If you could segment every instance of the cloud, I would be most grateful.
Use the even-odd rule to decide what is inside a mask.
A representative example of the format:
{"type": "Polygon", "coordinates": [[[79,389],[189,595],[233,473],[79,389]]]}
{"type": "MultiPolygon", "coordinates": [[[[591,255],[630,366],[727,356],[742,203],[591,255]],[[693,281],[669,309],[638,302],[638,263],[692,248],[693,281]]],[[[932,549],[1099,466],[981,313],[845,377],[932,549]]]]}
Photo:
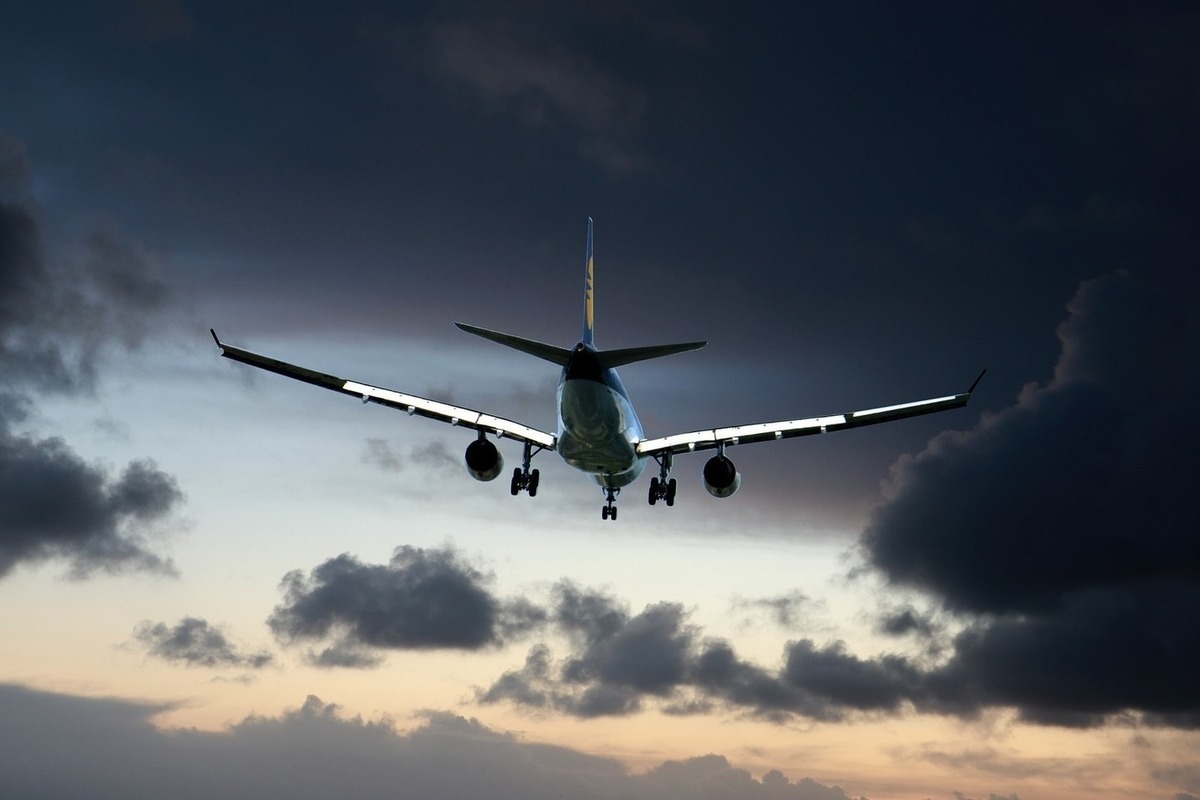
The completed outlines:
{"type": "Polygon", "coordinates": [[[173,574],[172,562],[148,550],[143,533],[168,517],[184,498],[174,478],[149,459],[134,460],[115,478],[105,469],[85,463],[62,438],[15,434],[11,426],[26,419],[33,391],[78,395],[94,387],[97,363],[114,344],[133,350],[143,341],[149,317],[165,308],[168,296],[151,260],[136,246],[107,233],[94,233],[88,240],[77,268],[54,268],[44,260],[41,232],[30,191],[32,171],[21,143],[0,135],[0,372],[5,378],[0,390],[0,579],[21,563],[37,563],[51,559],[67,560],[72,577],[84,578],[98,571],[140,570],[173,574]]]}
{"type": "Polygon", "coordinates": [[[557,662],[544,642],[531,647],[523,666],[505,673],[489,687],[476,693],[482,703],[510,702],[528,708],[553,711],[583,718],[627,715],[642,711],[644,701],[655,701],[666,714],[708,713],[715,705],[744,710],[774,721],[796,716],[825,720],[841,719],[852,712],[895,712],[922,693],[920,672],[901,657],[885,656],[871,662],[848,654],[839,641],[818,647],[809,639],[791,642],[785,647],[783,665],[774,672],[739,658],[728,642],[705,638],[678,603],[653,603],[636,615],[614,597],[564,581],[553,587],[550,620],[570,643],[570,653],[557,662]]]}
{"type": "Polygon", "coordinates": [[[582,645],[578,653],[568,660],[562,671],[567,682],[584,684],[595,682],[612,687],[623,687],[642,693],[665,695],[684,678],[688,652],[694,648],[695,629],[685,624],[685,613],[679,604],[661,603],[649,606],[640,614],[631,616],[610,597],[582,589],[569,582],[562,582],[554,588],[557,625],[582,645]]]}
{"type": "Polygon", "coordinates": [[[131,350],[140,346],[153,316],[166,308],[170,297],[153,258],[137,245],[111,232],[97,230],[87,237],[76,265],[51,265],[45,260],[41,230],[30,191],[32,170],[21,144],[0,134],[0,368],[5,374],[8,392],[39,390],[73,393],[91,389],[95,380],[95,368],[101,356],[115,344],[131,350]]]}
{"type": "Polygon", "coordinates": [[[366,449],[361,458],[362,463],[377,467],[386,472],[397,473],[403,471],[408,464],[416,465],[427,473],[436,471],[447,474],[459,474],[463,469],[463,457],[451,453],[443,441],[436,440],[425,445],[411,447],[407,460],[388,441],[380,438],[367,438],[366,449]]]}
{"type": "Polygon", "coordinates": [[[435,440],[423,446],[415,446],[411,449],[410,456],[412,462],[428,472],[437,471],[453,474],[460,474],[464,468],[464,461],[461,454],[456,455],[450,452],[445,442],[441,440],[435,440]]]}
{"type": "Polygon", "coordinates": [[[1029,721],[1089,727],[1127,709],[1143,712],[1147,721],[1186,728],[1200,725],[1200,685],[1192,677],[1200,652],[1200,518],[1194,499],[1196,452],[1200,447],[1200,422],[1194,409],[1200,378],[1188,366],[1200,359],[1200,327],[1186,294],[1148,285],[1130,274],[1118,273],[1082,284],[1058,333],[1063,348],[1051,382],[1027,386],[1013,406],[983,420],[973,431],[939,435],[923,452],[896,465],[891,498],[876,512],[860,543],[867,561],[893,583],[926,591],[947,609],[973,621],[954,639],[951,659],[927,677],[933,698],[966,707],[1013,706],[1029,721]]]}
{"type": "Polygon", "coordinates": [[[480,701],[490,703],[504,700],[538,708],[549,708],[580,717],[624,715],[640,710],[642,694],[670,697],[685,678],[689,656],[694,644],[694,630],[685,624],[682,607],[667,603],[650,606],[639,615],[632,615],[613,597],[563,581],[553,587],[552,622],[574,644],[574,652],[561,665],[553,666],[551,652],[544,644],[534,645],[521,669],[506,673],[488,689],[479,692],[480,701]]]}
{"type": "Polygon", "coordinates": [[[149,524],[164,518],[183,498],[175,480],[148,460],[131,462],[115,481],[103,469],[86,464],[59,438],[41,439],[12,435],[0,428],[0,579],[21,563],[37,563],[51,559],[66,560],[72,578],[85,578],[99,571],[113,573],[132,569],[174,575],[173,562],[150,551],[141,532],[149,524]]]}
{"type": "Polygon", "coordinates": [[[487,111],[510,116],[528,129],[576,139],[581,156],[612,171],[622,173],[645,168],[648,162],[637,146],[638,132],[649,103],[645,93],[586,53],[586,49],[576,36],[574,48],[564,44],[563,30],[553,30],[556,16],[548,6],[541,14],[516,19],[497,13],[475,14],[470,21],[455,19],[432,20],[418,29],[402,31],[394,38],[398,53],[422,52],[426,66],[451,93],[467,97],[487,111]]]}
{"type": "Polygon", "coordinates": [[[920,612],[910,605],[904,605],[884,612],[878,622],[878,628],[880,632],[890,636],[902,636],[910,634],[924,640],[930,640],[942,633],[943,629],[941,625],[932,614],[920,612]]]}
{"type": "Polygon", "coordinates": [[[366,443],[367,447],[361,459],[363,463],[375,466],[387,472],[401,472],[404,467],[404,462],[387,441],[380,438],[367,438],[366,443]]]}
{"type": "Polygon", "coordinates": [[[241,653],[219,628],[200,618],[184,617],[173,628],[161,622],[144,621],[134,628],[133,638],[146,647],[149,654],[169,661],[182,663],[187,666],[196,666],[212,668],[229,667],[246,667],[256,669],[264,667],[272,662],[273,657],[269,652],[241,653]]]}
{"type": "Polygon", "coordinates": [[[368,666],[379,662],[373,650],[402,649],[459,649],[472,650],[501,645],[508,637],[519,636],[541,623],[543,612],[526,600],[501,601],[486,586],[491,579],[449,546],[437,550],[403,546],[396,549],[388,565],[366,564],[345,553],[313,568],[307,576],[297,569],[283,578],[284,602],[275,608],[267,623],[281,642],[332,642],[321,654],[309,654],[314,663],[326,666],[368,666]]]}
{"type": "Polygon", "coordinates": [[[734,609],[753,611],[765,611],[778,626],[785,628],[797,627],[805,621],[807,608],[815,604],[811,598],[797,590],[789,593],[774,597],[753,599],[737,598],[731,603],[734,609]]]}
{"type": "Polygon", "coordinates": [[[1194,410],[1200,379],[1187,365],[1200,361],[1200,326],[1182,291],[1173,294],[1124,272],[1082,284],[1058,333],[1063,349],[1051,382],[1025,387],[1014,406],[985,417],[973,431],[940,434],[921,453],[898,462],[886,500],[859,541],[866,563],[894,585],[924,592],[936,608],[923,615],[909,606],[885,613],[881,629],[895,635],[915,633],[927,649],[923,660],[887,653],[862,659],[837,641],[819,645],[809,638],[788,642],[779,668],[745,662],[725,641],[705,639],[676,604],[655,604],[635,616],[610,597],[568,586],[558,589],[552,618],[570,642],[570,653],[556,662],[548,649],[532,650],[526,663],[480,693],[482,702],[505,701],[582,716],[635,713],[652,700],[671,713],[698,713],[720,705],[779,720],[798,717],[824,720],[915,711],[973,718],[988,709],[1013,708],[1025,723],[1089,728],[1117,719],[1154,726],[1200,729],[1200,684],[1193,678],[1200,653],[1200,516],[1193,498],[1200,425],[1194,410]]]}
{"type": "Polygon", "coordinates": [[[680,761],[669,761],[648,772],[643,780],[654,790],[662,792],[664,797],[701,797],[734,800],[742,798],[775,798],[793,800],[848,800],[848,794],[840,787],[822,785],[808,778],[792,784],[777,769],[766,773],[760,781],[754,779],[748,771],[732,767],[724,756],[711,754],[680,761]]]}
{"type": "Polygon", "coordinates": [[[338,707],[311,696],[299,707],[275,717],[251,716],[221,733],[157,730],[148,720],[164,706],[121,700],[74,697],[0,684],[0,769],[6,793],[23,797],[89,797],[98,800],[137,800],[167,796],[189,799],[217,796],[234,800],[267,796],[300,799],[337,796],[393,797],[400,786],[408,796],[428,798],[520,797],[537,800],[569,796],[586,799],[672,800],[687,796],[773,800],[847,800],[845,791],[807,779],[793,783],[776,770],[758,780],[716,755],[666,763],[643,775],[630,775],[619,762],[556,746],[534,743],[449,713],[429,713],[415,730],[400,732],[388,717],[373,722],[345,715],[338,707]]]}

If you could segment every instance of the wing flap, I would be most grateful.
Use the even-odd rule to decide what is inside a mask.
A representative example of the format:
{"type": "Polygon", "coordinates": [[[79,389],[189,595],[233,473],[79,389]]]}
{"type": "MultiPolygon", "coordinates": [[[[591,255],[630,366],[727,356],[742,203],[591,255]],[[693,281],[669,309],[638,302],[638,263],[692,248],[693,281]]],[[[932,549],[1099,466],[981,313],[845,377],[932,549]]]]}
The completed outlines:
{"type": "Polygon", "coordinates": [[[530,441],[546,449],[553,449],[555,445],[555,436],[507,419],[413,395],[347,380],[340,391],[360,397],[366,402],[374,402],[414,415],[435,419],[455,425],[524,441],[530,441]]]}
{"type": "Polygon", "coordinates": [[[545,449],[555,449],[556,437],[552,434],[500,417],[419,396],[348,380],[281,361],[223,343],[213,331],[212,336],[222,351],[222,355],[236,361],[297,380],[359,398],[366,402],[374,402],[415,415],[518,440],[531,442],[545,449]]]}
{"type": "Polygon", "coordinates": [[[651,457],[669,453],[674,454],[809,435],[854,428],[954,409],[966,406],[974,389],[982,377],[982,372],[968,391],[959,394],[827,416],[742,425],[694,431],[665,437],[643,440],[637,444],[637,453],[641,456],[651,457]]]}

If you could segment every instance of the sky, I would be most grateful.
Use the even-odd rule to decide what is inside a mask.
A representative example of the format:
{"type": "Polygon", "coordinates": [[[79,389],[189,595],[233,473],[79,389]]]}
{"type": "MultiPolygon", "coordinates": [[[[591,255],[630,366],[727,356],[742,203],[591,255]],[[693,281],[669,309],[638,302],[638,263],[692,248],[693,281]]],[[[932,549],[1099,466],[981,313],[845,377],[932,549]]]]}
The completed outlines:
{"type": "MultiPolygon", "coordinates": [[[[11,4],[0,17],[0,795],[50,797],[558,797],[966,800],[1200,797],[1200,517],[1191,492],[1197,483],[1200,214],[1200,11],[1188,3],[525,3],[518,9],[480,2],[248,3],[120,0],[105,3],[11,4]],[[579,338],[587,218],[595,219],[596,343],[611,348],[708,339],[706,349],[621,369],[648,435],[834,413],[962,392],[982,367],[989,370],[967,408],[871,428],[730,449],[743,485],[730,499],[710,498],[699,479],[705,455],[677,458],[678,503],[647,505],[644,478],[620,497],[620,522],[601,520],[602,491],[547,452],[536,498],[470,479],[461,454],[474,435],[222,360],[210,336],[321,371],[479,409],[553,431],[556,367],[455,330],[456,320],[570,347],[579,338]]],[[[521,450],[500,442],[510,467],[521,450]]]]}

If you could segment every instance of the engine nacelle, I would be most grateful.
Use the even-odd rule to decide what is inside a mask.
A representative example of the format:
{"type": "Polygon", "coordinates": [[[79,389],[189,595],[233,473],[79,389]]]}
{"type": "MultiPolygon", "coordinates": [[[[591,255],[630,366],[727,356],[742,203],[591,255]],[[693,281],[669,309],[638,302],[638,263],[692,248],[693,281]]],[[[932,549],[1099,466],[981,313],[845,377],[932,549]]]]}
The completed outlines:
{"type": "Polygon", "coordinates": [[[465,454],[466,467],[469,474],[478,481],[490,481],[496,478],[503,469],[503,458],[497,447],[486,438],[479,438],[468,445],[465,454]]]}
{"type": "Polygon", "coordinates": [[[705,488],[713,497],[726,498],[734,494],[740,486],[741,476],[732,461],[723,455],[719,455],[707,460],[703,470],[703,481],[705,488]]]}

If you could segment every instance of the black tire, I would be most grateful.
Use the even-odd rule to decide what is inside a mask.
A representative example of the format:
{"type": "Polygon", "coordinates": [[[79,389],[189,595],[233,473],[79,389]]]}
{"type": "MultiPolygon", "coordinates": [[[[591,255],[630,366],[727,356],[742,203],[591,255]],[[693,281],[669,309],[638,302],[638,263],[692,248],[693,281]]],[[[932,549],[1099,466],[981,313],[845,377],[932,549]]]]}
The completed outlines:
{"type": "Polygon", "coordinates": [[[515,496],[519,493],[521,486],[521,468],[515,468],[514,471],[510,486],[510,491],[513,496],[515,496]]]}
{"type": "Polygon", "coordinates": [[[667,485],[666,500],[667,506],[673,506],[675,501],[677,488],[677,479],[671,478],[667,485]]]}
{"type": "Polygon", "coordinates": [[[618,508],[614,506],[611,510],[610,518],[614,521],[617,519],[617,514],[618,508]]]}
{"type": "Polygon", "coordinates": [[[602,519],[606,520],[609,518],[610,508],[611,507],[605,506],[602,509],[602,519]]]}
{"type": "Polygon", "coordinates": [[[652,506],[656,504],[658,498],[659,482],[657,477],[652,477],[650,481],[650,485],[648,493],[648,503],[652,506]]]}
{"type": "Polygon", "coordinates": [[[540,478],[540,473],[538,469],[533,469],[530,474],[529,484],[528,485],[527,490],[530,497],[536,496],[540,478]]]}

